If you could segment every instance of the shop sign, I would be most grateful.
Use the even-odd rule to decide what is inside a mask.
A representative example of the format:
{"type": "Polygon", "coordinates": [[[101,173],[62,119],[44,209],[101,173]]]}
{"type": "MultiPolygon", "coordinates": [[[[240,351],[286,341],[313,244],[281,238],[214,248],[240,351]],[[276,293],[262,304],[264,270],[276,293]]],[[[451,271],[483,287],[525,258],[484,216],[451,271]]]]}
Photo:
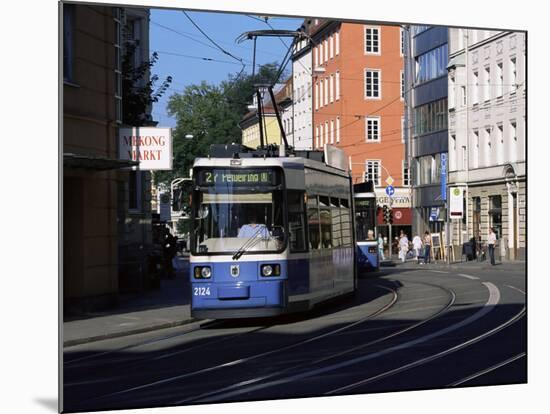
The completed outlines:
{"type": "Polygon", "coordinates": [[[139,170],[172,170],[172,141],[170,128],[140,127],[135,127],[131,128],[119,128],[119,159],[126,160],[139,161],[139,170]]]}
{"type": "Polygon", "coordinates": [[[461,187],[450,187],[449,190],[450,198],[449,202],[450,214],[450,219],[462,219],[464,213],[463,210],[463,193],[464,189],[461,187]]]}

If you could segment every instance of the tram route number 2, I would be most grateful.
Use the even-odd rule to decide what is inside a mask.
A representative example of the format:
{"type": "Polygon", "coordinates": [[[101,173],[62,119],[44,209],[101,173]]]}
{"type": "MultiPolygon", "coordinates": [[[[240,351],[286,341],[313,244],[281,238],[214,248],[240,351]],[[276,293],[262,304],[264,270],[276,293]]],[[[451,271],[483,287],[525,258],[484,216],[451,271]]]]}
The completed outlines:
{"type": "Polygon", "coordinates": [[[210,296],[210,287],[195,287],[193,291],[194,296],[210,296]]]}

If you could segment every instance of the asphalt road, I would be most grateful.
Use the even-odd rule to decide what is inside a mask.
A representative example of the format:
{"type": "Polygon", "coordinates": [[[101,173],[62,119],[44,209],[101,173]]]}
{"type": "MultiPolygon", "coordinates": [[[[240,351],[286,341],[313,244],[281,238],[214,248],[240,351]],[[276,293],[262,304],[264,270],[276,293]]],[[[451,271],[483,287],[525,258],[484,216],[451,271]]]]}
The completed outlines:
{"type": "Polygon", "coordinates": [[[67,348],[64,355],[64,408],[67,412],[288,398],[481,385],[523,383],[527,381],[525,271],[518,266],[499,265],[457,270],[436,269],[422,266],[413,269],[391,268],[374,277],[361,278],[357,295],[353,298],[328,304],[305,314],[275,318],[202,323],[67,348]]]}

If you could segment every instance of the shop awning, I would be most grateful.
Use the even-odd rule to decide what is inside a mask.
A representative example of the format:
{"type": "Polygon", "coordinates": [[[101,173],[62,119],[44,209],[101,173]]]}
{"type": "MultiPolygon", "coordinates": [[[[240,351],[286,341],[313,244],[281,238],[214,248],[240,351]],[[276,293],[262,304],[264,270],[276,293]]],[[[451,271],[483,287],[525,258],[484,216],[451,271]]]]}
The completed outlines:
{"type": "Polygon", "coordinates": [[[122,169],[139,165],[137,161],[113,159],[111,158],[87,155],[68,153],[63,153],[63,163],[64,167],[103,171],[104,170],[122,169]]]}

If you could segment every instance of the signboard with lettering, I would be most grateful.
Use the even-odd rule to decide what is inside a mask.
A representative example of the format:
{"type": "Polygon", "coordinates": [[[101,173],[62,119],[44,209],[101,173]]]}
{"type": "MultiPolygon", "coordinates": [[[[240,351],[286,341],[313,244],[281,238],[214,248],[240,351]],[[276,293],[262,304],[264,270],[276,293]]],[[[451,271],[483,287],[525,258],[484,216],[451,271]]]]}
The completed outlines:
{"type": "Polygon", "coordinates": [[[212,170],[200,170],[197,177],[197,184],[201,186],[226,185],[241,186],[264,185],[277,185],[275,171],[266,169],[258,170],[244,170],[214,169],[212,170]]]}
{"type": "Polygon", "coordinates": [[[447,198],[446,190],[447,180],[447,153],[441,153],[440,155],[441,171],[441,199],[445,201],[447,198]]]}
{"type": "Polygon", "coordinates": [[[119,128],[119,159],[124,160],[128,160],[139,161],[139,170],[172,170],[172,141],[170,128],[140,127],[134,127],[132,128],[119,128]]]}
{"type": "Polygon", "coordinates": [[[463,191],[464,189],[460,187],[451,187],[449,190],[450,198],[449,202],[450,210],[450,218],[461,219],[463,216],[463,210],[464,202],[463,191]]]}
{"type": "Polygon", "coordinates": [[[393,193],[391,197],[386,194],[385,189],[379,187],[375,189],[376,199],[378,206],[386,205],[399,208],[409,208],[412,206],[411,201],[411,193],[410,188],[404,187],[393,187],[393,193]]]}

